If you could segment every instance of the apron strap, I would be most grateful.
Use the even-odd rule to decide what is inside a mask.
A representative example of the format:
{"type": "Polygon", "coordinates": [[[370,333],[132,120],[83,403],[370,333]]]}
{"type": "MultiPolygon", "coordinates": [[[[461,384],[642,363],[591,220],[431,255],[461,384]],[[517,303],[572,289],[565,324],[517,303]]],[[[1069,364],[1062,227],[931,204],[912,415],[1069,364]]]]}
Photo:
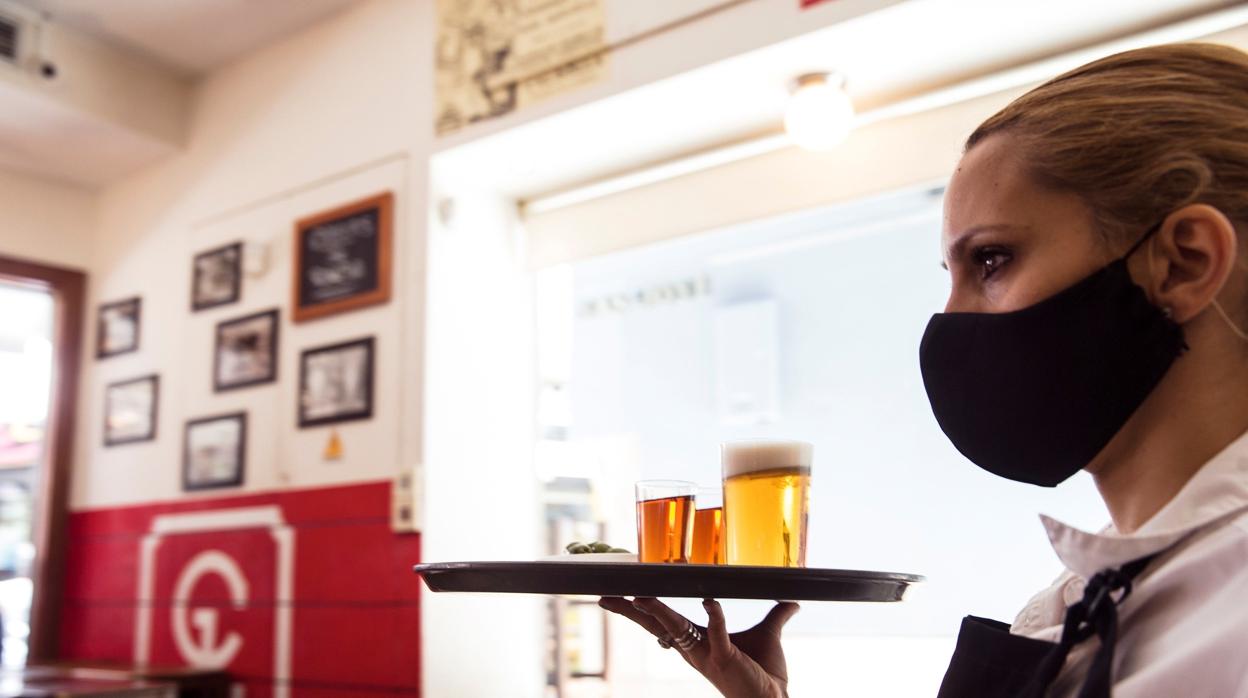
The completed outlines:
{"type": "Polygon", "coordinates": [[[1080,601],[1068,607],[1061,638],[1042,662],[1032,682],[1023,693],[1024,698],[1042,698],[1064,665],[1069,652],[1074,646],[1095,635],[1100,638],[1101,645],[1094,658],[1077,698],[1110,698],[1112,683],[1112,667],[1118,628],[1117,607],[1130,595],[1133,580],[1159,555],[1155,554],[1128,563],[1117,569],[1102,570],[1090,579],[1080,601]],[[1117,599],[1113,596],[1115,592],[1121,592],[1117,599]]]}

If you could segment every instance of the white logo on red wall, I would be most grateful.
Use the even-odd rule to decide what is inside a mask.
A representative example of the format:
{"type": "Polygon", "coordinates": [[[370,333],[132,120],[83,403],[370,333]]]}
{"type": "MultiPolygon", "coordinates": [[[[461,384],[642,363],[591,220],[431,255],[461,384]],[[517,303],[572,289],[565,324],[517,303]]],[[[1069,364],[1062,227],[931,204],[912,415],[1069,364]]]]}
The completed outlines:
{"type": "Polygon", "coordinates": [[[272,695],[276,698],[288,697],[291,659],[294,530],[285,524],[280,508],[273,505],[156,516],[150,533],[142,539],[140,552],[139,593],[134,654],[138,664],[183,664],[204,668],[225,669],[238,677],[255,682],[272,680],[272,695]]]}
{"type": "Polygon", "coordinates": [[[234,559],[219,550],[207,550],[198,554],[184,567],[175,584],[172,612],[172,630],[177,649],[185,661],[193,666],[214,669],[227,667],[242,648],[243,638],[236,632],[231,631],[218,640],[220,613],[213,607],[193,607],[191,600],[196,583],[205,575],[217,575],[226,583],[233,606],[238,609],[245,608],[248,600],[248,587],[246,578],[234,559]]]}

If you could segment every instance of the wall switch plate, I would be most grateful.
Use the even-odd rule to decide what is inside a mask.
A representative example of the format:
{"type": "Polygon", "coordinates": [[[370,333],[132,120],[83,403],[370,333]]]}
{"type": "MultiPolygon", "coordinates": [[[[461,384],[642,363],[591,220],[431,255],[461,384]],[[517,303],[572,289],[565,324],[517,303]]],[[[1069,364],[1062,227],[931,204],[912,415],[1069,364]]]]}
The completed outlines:
{"type": "Polygon", "coordinates": [[[420,467],[414,467],[403,471],[394,478],[392,486],[391,526],[394,533],[413,533],[419,531],[419,521],[417,507],[418,500],[417,496],[418,488],[416,484],[420,471],[420,467]]]}
{"type": "Polygon", "coordinates": [[[245,241],[243,249],[243,271],[252,278],[263,276],[267,271],[269,266],[269,243],[259,241],[245,241]]]}

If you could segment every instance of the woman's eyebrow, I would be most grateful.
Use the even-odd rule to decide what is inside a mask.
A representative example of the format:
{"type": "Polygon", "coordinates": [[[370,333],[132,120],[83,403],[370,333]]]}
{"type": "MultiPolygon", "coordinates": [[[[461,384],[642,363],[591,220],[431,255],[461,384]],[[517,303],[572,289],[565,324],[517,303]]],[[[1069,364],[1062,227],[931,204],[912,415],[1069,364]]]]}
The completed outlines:
{"type": "Polygon", "coordinates": [[[988,230],[1000,230],[1010,232],[1025,232],[1031,230],[1030,226],[1006,223],[986,223],[971,226],[963,230],[953,241],[948,248],[946,256],[941,262],[941,268],[948,270],[947,260],[961,257],[969,241],[975,234],[988,230]]]}

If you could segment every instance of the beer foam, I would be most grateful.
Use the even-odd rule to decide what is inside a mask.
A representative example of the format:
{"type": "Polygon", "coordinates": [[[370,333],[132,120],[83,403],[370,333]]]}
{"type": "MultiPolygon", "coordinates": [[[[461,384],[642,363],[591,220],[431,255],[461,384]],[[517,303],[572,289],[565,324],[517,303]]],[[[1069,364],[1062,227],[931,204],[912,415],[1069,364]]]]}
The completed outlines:
{"type": "Polygon", "coordinates": [[[723,477],[727,478],[759,471],[784,468],[810,468],[814,446],[808,443],[795,441],[742,441],[725,443],[722,447],[722,459],[723,477]]]}

